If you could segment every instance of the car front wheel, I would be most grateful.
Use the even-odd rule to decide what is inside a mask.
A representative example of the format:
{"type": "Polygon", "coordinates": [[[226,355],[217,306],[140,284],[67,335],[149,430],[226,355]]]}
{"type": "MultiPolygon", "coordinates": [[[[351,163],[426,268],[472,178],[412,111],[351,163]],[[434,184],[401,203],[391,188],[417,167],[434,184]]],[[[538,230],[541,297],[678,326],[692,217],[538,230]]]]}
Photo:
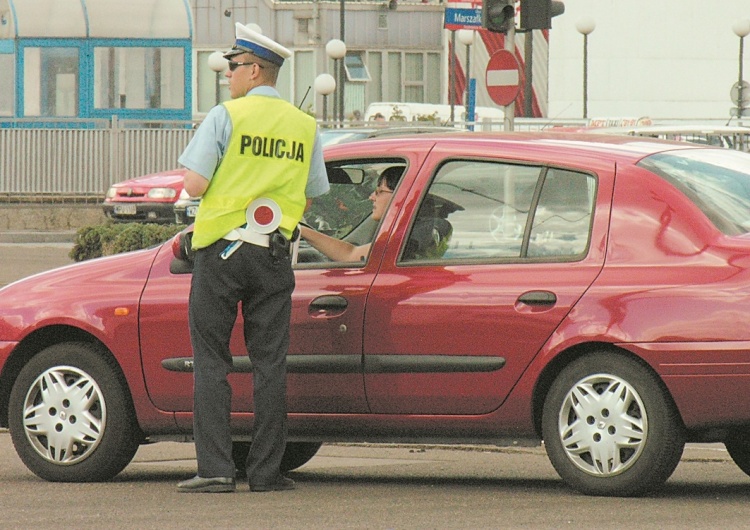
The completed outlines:
{"type": "Polygon", "coordinates": [[[33,473],[46,480],[60,482],[93,482],[111,479],[126,467],[137,451],[140,440],[140,432],[135,419],[133,407],[118,368],[105,352],[88,343],[62,343],[47,348],[34,357],[21,371],[11,391],[9,403],[9,424],[12,441],[20,458],[33,473]]]}
{"type": "Polygon", "coordinates": [[[674,406],[654,374],[635,360],[610,352],[600,352],[577,359],[562,370],[551,386],[544,405],[542,426],[545,448],[552,464],[563,479],[576,489],[586,494],[602,496],[631,496],[640,495],[661,485],[669,478],[679,462],[684,446],[684,431],[674,406]]]}

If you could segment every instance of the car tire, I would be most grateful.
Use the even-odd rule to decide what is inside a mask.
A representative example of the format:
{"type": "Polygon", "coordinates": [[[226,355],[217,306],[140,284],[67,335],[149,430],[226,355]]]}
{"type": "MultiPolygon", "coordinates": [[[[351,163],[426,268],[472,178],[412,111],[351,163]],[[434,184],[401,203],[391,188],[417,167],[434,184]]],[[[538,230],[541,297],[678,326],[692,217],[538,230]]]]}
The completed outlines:
{"type": "Polygon", "coordinates": [[[118,366],[106,351],[91,344],[70,342],[50,346],[32,358],[19,374],[11,391],[9,402],[9,429],[16,452],[27,467],[40,478],[55,482],[96,482],[112,479],[132,461],[142,439],[129,393],[118,366]]]}
{"type": "MultiPolygon", "coordinates": [[[[322,444],[318,442],[287,442],[285,450],[280,466],[280,471],[283,473],[299,468],[315,456],[322,444]]],[[[232,454],[235,466],[236,478],[247,478],[245,465],[251,442],[233,442],[232,454]]]]}
{"type": "Polygon", "coordinates": [[[654,373],[638,361],[613,352],[597,352],[575,360],[563,369],[552,384],[544,404],[542,422],[543,439],[549,459],[560,476],[571,486],[584,494],[600,496],[638,496],[659,487],[671,476],[681,457],[685,442],[684,428],[672,401],[654,373]]]}
{"type": "Polygon", "coordinates": [[[733,436],[725,441],[725,446],[730,456],[734,462],[745,474],[750,475],[750,441],[746,438],[738,436],[733,436]]]}
{"type": "Polygon", "coordinates": [[[318,442],[288,442],[282,460],[280,467],[282,472],[292,471],[302,466],[308,462],[316,455],[322,444],[318,442]]]}

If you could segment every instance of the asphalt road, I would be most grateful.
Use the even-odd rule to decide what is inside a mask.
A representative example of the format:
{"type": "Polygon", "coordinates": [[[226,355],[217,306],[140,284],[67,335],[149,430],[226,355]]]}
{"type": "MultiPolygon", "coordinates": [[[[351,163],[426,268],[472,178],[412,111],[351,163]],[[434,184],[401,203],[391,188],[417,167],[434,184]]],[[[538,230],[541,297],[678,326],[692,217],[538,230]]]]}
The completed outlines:
{"type": "Polygon", "coordinates": [[[25,237],[32,242],[19,243],[0,242],[0,287],[19,279],[33,274],[73,263],[68,254],[73,247],[73,243],[63,242],[35,242],[31,234],[25,237]]]}
{"type": "Polygon", "coordinates": [[[61,484],[44,482],[28,472],[14,453],[8,432],[0,432],[0,528],[151,529],[193,528],[326,529],[557,529],[561,528],[634,529],[737,529],[750,527],[750,480],[730,461],[721,446],[689,447],[675,474],[660,491],[640,499],[587,497],[570,490],[557,476],[541,448],[505,448],[398,446],[324,445],[319,454],[303,467],[289,474],[298,483],[295,491],[255,494],[243,483],[234,494],[177,494],[175,483],[194,474],[195,462],[192,444],[162,443],[141,447],[133,462],[111,482],[95,484],[61,484]]]}

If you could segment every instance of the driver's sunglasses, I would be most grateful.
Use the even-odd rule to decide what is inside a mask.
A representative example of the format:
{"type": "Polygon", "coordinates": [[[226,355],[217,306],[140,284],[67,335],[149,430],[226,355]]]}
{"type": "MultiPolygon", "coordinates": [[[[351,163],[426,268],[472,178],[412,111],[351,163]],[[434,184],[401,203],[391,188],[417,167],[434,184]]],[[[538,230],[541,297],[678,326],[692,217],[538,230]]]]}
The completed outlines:
{"type": "Polygon", "coordinates": [[[258,68],[265,68],[260,64],[256,62],[238,62],[230,60],[228,60],[228,66],[230,71],[235,71],[238,67],[242,66],[257,65],[260,67],[258,68]]]}

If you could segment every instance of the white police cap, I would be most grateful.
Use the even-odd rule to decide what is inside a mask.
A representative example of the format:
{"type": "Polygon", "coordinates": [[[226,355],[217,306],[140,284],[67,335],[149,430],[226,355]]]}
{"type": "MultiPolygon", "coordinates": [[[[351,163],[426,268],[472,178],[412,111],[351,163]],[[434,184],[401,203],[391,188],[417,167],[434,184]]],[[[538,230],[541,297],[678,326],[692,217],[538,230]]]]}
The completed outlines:
{"type": "Polygon", "coordinates": [[[228,59],[243,53],[250,53],[279,66],[281,66],[286,58],[291,57],[291,52],[283,46],[249,27],[240,23],[236,23],[236,40],[233,48],[223,56],[228,59]]]}

